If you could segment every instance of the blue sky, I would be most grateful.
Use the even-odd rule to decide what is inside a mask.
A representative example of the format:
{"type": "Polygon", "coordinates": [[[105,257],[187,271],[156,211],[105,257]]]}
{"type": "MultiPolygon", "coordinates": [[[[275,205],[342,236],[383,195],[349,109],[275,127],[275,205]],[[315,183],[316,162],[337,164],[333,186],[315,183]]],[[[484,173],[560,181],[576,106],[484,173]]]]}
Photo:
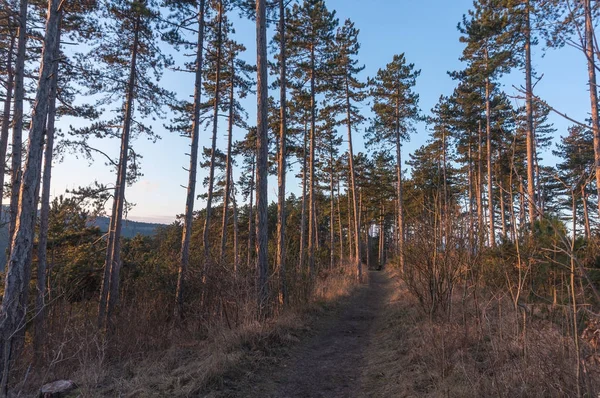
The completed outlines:
{"type": "MultiPolygon", "coordinates": [[[[328,0],[327,7],[336,11],[341,23],[347,18],[351,19],[360,30],[361,53],[360,58],[366,67],[362,77],[372,76],[389,62],[394,54],[405,53],[406,59],[422,71],[415,89],[420,95],[421,110],[428,113],[442,94],[451,94],[456,84],[447,76],[447,71],[462,68],[459,58],[463,49],[456,26],[472,4],[472,0],[374,0],[367,2],[355,0],[328,0]]],[[[183,169],[188,167],[189,140],[166,131],[159,125],[156,132],[163,138],[154,144],[141,138],[134,143],[137,152],[143,154],[142,165],[143,177],[126,191],[127,199],[137,205],[128,215],[128,219],[158,222],[170,222],[184,210],[187,172],[183,169]]],[[[586,85],[586,65],[584,56],[572,48],[544,51],[539,47],[534,49],[534,67],[542,78],[535,87],[535,92],[552,106],[578,120],[584,120],[589,114],[589,96],[586,85]]],[[[67,189],[88,184],[95,179],[107,183],[113,183],[115,178],[100,158],[90,166],[86,160],[69,157],[62,163],[56,163],[53,173],[53,195],[60,195],[67,189]]],[[[168,89],[175,91],[181,99],[192,94],[193,83],[191,74],[167,73],[161,83],[168,89]]],[[[236,20],[235,26],[237,39],[249,48],[245,58],[252,62],[255,58],[255,27],[251,21],[236,20]]],[[[408,159],[408,154],[426,142],[428,133],[425,125],[419,125],[416,133],[403,148],[404,159],[408,159]]],[[[504,89],[510,95],[519,96],[513,85],[521,85],[522,72],[517,70],[503,79],[504,89]]],[[[558,130],[555,142],[565,133],[569,122],[554,113],[551,118],[558,130]]],[[[113,140],[97,143],[100,148],[116,157],[120,144],[113,140]]],[[[252,96],[245,101],[251,124],[255,119],[256,108],[252,96]]],[[[360,130],[355,134],[357,151],[364,151],[360,130]]],[[[209,146],[209,131],[201,133],[200,146],[209,146]]],[[[221,123],[219,144],[223,149],[225,140],[225,123],[221,123]]],[[[295,180],[289,180],[288,191],[298,193],[299,189],[295,180]]],[[[275,197],[276,183],[272,178],[268,191],[275,197]]],[[[234,133],[234,139],[242,139],[245,132],[237,129],[234,133]]],[[[552,164],[555,158],[545,153],[545,164],[552,164]]],[[[207,173],[200,169],[199,183],[207,173]]],[[[197,201],[196,209],[204,205],[201,201],[197,201]]],[[[180,61],[184,58],[175,54],[175,58],[180,61]]],[[[364,110],[368,116],[368,108],[365,103],[364,110]]],[[[234,179],[240,174],[235,170],[234,179]]]]}

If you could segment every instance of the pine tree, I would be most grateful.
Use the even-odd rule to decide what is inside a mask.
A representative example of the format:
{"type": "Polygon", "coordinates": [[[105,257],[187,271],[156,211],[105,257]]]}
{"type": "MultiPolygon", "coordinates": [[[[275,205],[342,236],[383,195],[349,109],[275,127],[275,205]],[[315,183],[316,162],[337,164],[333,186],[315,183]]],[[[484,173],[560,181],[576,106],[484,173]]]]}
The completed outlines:
{"type": "MultiPolygon", "coordinates": [[[[195,20],[194,28],[198,30],[195,42],[195,60],[191,68],[194,74],[194,97],[192,107],[192,124],[190,128],[190,161],[185,209],[178,274],[176,294],[176,315],[181,319],[184,315],[184,296],[186,275],[189,264],[190,243],[194,210],[194,204],[196,197],[196,185],[198,158],[198,152],[200,131],[202,104],[201,96],[202,92],[202,78],[204,59],[205,15],[206,11],[205,0],[190,0],[188,1],[175,1],[168,3],[173,9],[173,18],[177,20],[195,20]]],[[[179,34],[179,29],[173,29],[170,33],[170,41],[176,45],[185,45],[187,40],[179,34]]]]}
{"type": "Polygon", "coordinates": [[[467,69],[461,74],[454,74],[455,77],[472,76],[484,92],[487,171],[488,201],[489,235],[489,246],[494,247],[496,243],[495,236],[495,210],[493,196],[492,160],[493,156],[492,139],[492,113],[491,104],[494,87],[494,80],[503,73],[507,72],[513,64],[512,55],[507,46],[510,41],[510,35],[506,28],[508,23],[507,18],[502,0],[479,0],[474,3],[475,10],[469,11],[469,19],[465,15],[458,31],[463,35],[460,40],[466,44],[461,60],[466,61],[468,65],[467,69]]]}
{"type": "Polygon", "coordinates": [[[135,155],[131,148],[131,137],[141,134],[155,136],[151,128],[143,124],[141,119],[134,120],[134,108],[139,117],[163,117],[163,106],[172,99],[170,93],[162,89],[154,82],[160,79],[163,68],[170,65],[170,59],[160,52],[157,42],[158,37],[153,25],[154,19],[158,12],[156,3],[152,0],[131,1],[127,0],[113,0],[109,7],[103,9],[101,15],[104,20],[103,33],[92,45],[92,50],[87,58],[91,64],[95,63],[104,67],[98,70],[90,66],[91,79],[94,83],[92,92],[105,94],[102,103],[111,103],[116,92],[124,94],[124,103],[113,125],[122,125],[120,154],[117,166],[117,177],[110,222],[105,264],[99,303],[98,320],[99,327],[104,327],[110,324],[111,315],[118,301],[121,263],[120,256],[120,244],[123,210],[125,206],[125,187],[131,181],[128,177],[128,169],[137,165],[128,161],[135,155]]]}
{"type": "Polygon", "coordinates": [[[317,135],[317,95],[323,91],[328,72],[329,50],[334,37],[334,30],[338,23],[334,13],[327,10],[324,0],[305,0],[302,5],[294,5],[291,10],[288,25],[288,35],[290,42],[288,46],[288,60],[293,79],[309,83],[308,92],[310,100],[309,113],[309,135],[308,142],[309,146],[308,159],[308,247],[309,273],[313,274],[315,268],[316,224],[316,214],[315,169],[316,161],[315,156],[317,135]]]}
{"type": "MultiPolygon", "coordinates": [[[[588,187],[595,174],[594,165],[593,138],[593,132],[580,126],[573,126],[568,129],[568,135],[562,138],[561,143],[557,144],[557,148],[553,153],[564,160],[556,166],[562,181],[572,190],[574,195],[579,198],[581,204],[583,209],[583,224],[586,240],[591,236],[590,217],[588,209],[588,187]]],[[[565,192],[567,196],[572,192],[565,192]]]]}
{"type": "Polygon", "coordinates": [[[251,89],[253,82],[250,77],[250,73],[254,71],[253,67],[249,65],[239,58],[239,54],[245,51],[245,47],[230,40],[226,45],[227,51],[227,57],[225,60],[229,67],[224,71],[225,78],[228,82],[228,98],[227,102],[228,114],[227,150],[226,155],[227,160],[226,167],[224,194],[222,226],[221,233],[220,259],[224,259],[227,233],[228,208],[233,188],[232,170],[233,164],[233,125],[246,128],[245,119],[246,117],[245,112],[236,97],[236,89],[238,98],[244,98],[251,89]]]}
{"type": "Polygon", "coordinates": [[[417,78],[420,74],[420,70],[414,70],[414,64],[406,64],[404,54],[394,56],[393,60],[385,68],[378,71],[375,77],[369,80],[373,102],[373,110],[375,117],[369,137],[369,144],[379,144],[385,147],[394,149],[396,158],[396,172],[397,178],[396,183],[398,206],[397,238],[398,244],[398,255],[401,269],[404,269],[404,222],[402,176],[402,162],[401,151],[402,141],[408,139],[413,127],[413,122],[419,118],[419,110],[418,106],[419,96],[413,91],[417,78]]]}
{"type": "MultiPolygon", "coordinates": [[[[2,35],[5,39],[2,40],[2,46],[0,50],[1,57],[4,62],[0,64],[0,72],[5,82],[4,100],[2,111],[2,118],[0,124],[0,187],[4,188],[4,181],[6,169],[6,158],[10,127],[11,123],[11,108],[15,86],[14,88],[14,83],[17,72],[15,69],[15,53],[17,50],[17,31],[15,26],[19,19],[15,19],[13,7],[4,7],[0,13],[0,17],[3,22],[2,27],[2,35]]],[[[3,212],[3,193],[0,197],[0,217],[3,212]]]]}
{"type": "MultiPolygon", "coordinates": [[[[357,76],[365,67],[358,65],[357,57],[360,46],[358,39],[359,32],[350,20],[346,20],[343,26],[339,28],[335,37],[333,67],[332,78],[334,86],[333,90],[328,91],[327,96],[335,103],[332,107],[335,114],[343,116],[339,123],[346,126],[348,141],[348,161],[350,180],[349,193],[352,197],[352,203],[354,210],[354,232],[358,237],[361,227],[358,221],[358,202],[355,179],[352,131],[366,119],[360,114],[358,106],[366,97],[365,84],[359,81],[357,76]]],[[[360,240],[355,240],[354,257],[358,279],[360,280],[362,273],[360,240]]]]}
{"type": "Polygon", "coordinates": [[[212,205],[214,185],[214,167],[216,152],[219,112],[222,108],[222,102],[221,102],[223,91],[222,79],[223,61],[223,44],[226,40],[226,35],[230,27],[225,15],[225,6],[222,0],[215,0],[213,7],[216,9],[216,19],[209,24],[210,28],[210,40],[211,46],[208,52],[206,71],[207,75],[205,81],[206,90],[212,98],[212,106],[213,110],[212,123],[211,158],[209,173],[208,187],[206,209],[206,215],[203,232],[204,262],[204,271],[206,275],[209,265],[211,248],[209,234],[212,217],[212,205]]]}
{"type": "Polygon", "coordinates": [[[286,5],[284,0],[278,0],[279,12],[278,33],[279,39],[279,56],[278,61],[279,65],[280,111],[279,149],[278,147],[278,208],[277,231],[277,253],[276,268],[279,272],[280,284],[280,300],[282,305],[287,305],[289,300],[287,290],[286,278],[285,243],[286,216],[285,205],[286,187],[287,149],[288,132],[287,117],[287,73],[286,30],[286,5]]]}
{"type": "Polygon", "coordinates": [[[37,198],[41,176],[44,134],[47,116],[51,81],[50,77],[55,61],[56,49],[58,45],[58,29],[61,11],[58,0],[49,0],[39,77],[34,105],[32,112],[32,120],[29,135],[28,153],[19,194],[18,213],[5,282],[4,294],[0,312],[0,394],[7,395],[7,388],[11,362],[12,344],[16,336],[24,326],[27,302],[21,297],[27,297],[31,270],[28,260],[32,252],[35,221],[37,214],[37,198]]]}
{"type": "Polygon", "coordinates": [[[11,174],[10,214],[9,233],[10,239],[13,239],[18,208],[18,198],[21,181],[22,151],[22,142],[23,120],[25,92],[25,79],[24,81],[27,43],[28,1],[29,0],[19,0],[17,45],[16,50],[14,85],[13,125],[12,134],[11,174]]]}
{"type": "Polygon", "coordinates": [[[267,220],[268,198],[267,166],[268,158],[268,81],[267,70],[268,66],[267,53],[267,35],[266,0],[256,0],[257,63],[257,132],[256,136],[257,150],[256,199],[257,222],[256,227],[257,279],[258,298],[257,305],[259,316],[266,316],[266,307],[268,303],[268,224],[267,220]]]}

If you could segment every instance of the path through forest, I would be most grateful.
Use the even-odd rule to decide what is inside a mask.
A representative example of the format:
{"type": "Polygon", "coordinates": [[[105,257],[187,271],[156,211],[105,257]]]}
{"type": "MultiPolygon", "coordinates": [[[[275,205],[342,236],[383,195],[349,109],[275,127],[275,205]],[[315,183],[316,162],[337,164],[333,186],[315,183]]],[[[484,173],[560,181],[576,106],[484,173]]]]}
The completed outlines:
{"type": "Polygon", "coordinates": [[[259,382],[243,394],[248,397],[275,397],[279,398],[320,397],[336,398],[364,396],[361,392],[366,387],[361,384],[361,377],[365,368],[377,318],[382,315],[390,289],[389,277],[383,272],[372,271],[369,275],[369,283],[359,288],[335,310],[316,321],[313,327],[314,334],[306,338],[290,351],[289,356],[280,362],[276,368],[266,369],[255,379],[259,382]]]}

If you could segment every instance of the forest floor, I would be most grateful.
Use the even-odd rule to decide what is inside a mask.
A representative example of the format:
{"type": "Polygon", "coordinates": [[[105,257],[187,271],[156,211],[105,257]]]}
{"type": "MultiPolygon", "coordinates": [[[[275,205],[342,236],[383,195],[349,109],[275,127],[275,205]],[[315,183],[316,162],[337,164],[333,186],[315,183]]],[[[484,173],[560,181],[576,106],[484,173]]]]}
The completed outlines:
{"type": "Polygon", "coordinates": [[[379,370],[371,367],[372,360],[379,354],[375,342],[378,327],[384,320],[384,309],[389,302],[392,283],[389,276],[384,272],[370,271],[369,282],[359,287],[352,294],[324,312],[311,326],[311,331],[301,338],[300,342],[283,354],[279,360],[249,375],[243,380],[229,384],[232,388],[208,395],[232,397],[271,397],[284,398],[307,397],[362,397],[371,395],[377,388],[372,385],[382,378],[379,370]]]}

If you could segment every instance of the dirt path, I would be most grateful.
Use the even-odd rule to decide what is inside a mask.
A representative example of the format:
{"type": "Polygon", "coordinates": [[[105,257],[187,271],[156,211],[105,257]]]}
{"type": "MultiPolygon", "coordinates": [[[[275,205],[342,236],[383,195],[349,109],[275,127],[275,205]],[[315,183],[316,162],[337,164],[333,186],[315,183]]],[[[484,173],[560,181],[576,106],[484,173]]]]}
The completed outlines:
{"type": "Polygon", "coordinates": [[[275,398],[322,397],[335,398],[359,396],[361,375],[363,371],[376,317],[381,313],[389,292],[389,280],[386,274],[381,272],[370,272],[368,284],[360,288],[334,311],[319,319],[313,327],[314,334],[291,350],[288,357],[280,362],[276,369],[271,369],[260,377],[260,382],[244,394],[247,397],[271,397],[275,398]]]}

